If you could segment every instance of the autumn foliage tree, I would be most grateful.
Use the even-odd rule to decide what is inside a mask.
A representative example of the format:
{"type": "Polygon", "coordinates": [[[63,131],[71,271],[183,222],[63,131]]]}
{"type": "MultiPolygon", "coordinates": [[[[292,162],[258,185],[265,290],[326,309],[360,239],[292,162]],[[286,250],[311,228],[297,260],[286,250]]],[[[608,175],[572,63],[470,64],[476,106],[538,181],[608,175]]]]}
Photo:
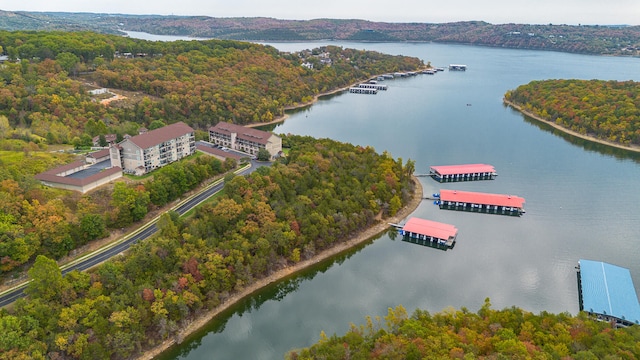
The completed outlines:
{"type": "Polygon", "coordinates": [[[531,82],[505,94],[505,99],[512,102],[521,107],[526,111],[570,130],[599,139],[618,144],[636,146],[640,145],[640,83],[632,81],[572,80],[546,80],[531,82]]]}
{"type": "Polygon", "coordinates": [[[566,313],[554,314],[543,312],[537,315],[515,307],[493,310],[488,298],[476,314],[464,308],[460,310],[451,309],[433,314],[418,308],[410,317],[402,306],[388,309],[388,314],[382,319],[372,320],[369,316],[365,325],[352,325],[350,330],[342,336],[334,335],[329,337],[322,333],[318,342],[310,347],[289,353],[286,358],[299,360],[322,359],[343,359],[347,358],[368,359],[390,358],[397,359],[549,359],[553,358],[572,359],[596,359],[611,358],[634,359],[640,356],[637,344],[640,339],[640,330],[637,326],[615,329],[609,323],[597,321],[582,313],[575,316],[566,313]]]}
{"type": "MultiPolygon", "coordinates": [[[[5,354],[55,358],[130,358],[159,343],[176,335],[180,328],[188,324],[205,310],[214,308],[242,289],[284,267],[314,256],[315,252],[333,246],[391,214],[393,198],[397,197],[404,205],[413,193],[412,182],[401,159],[394,159],[387,153],[379,154],[372,148],[339,143],[328,139],[318,140],[307,137],[292,136],[284,138],[292,147],[285,162],[259,168],[248,176],[228,177],[223,194],[200,208],[187,220],[172,213],[162,215],[157,236],[134,245],[125,256],[116,257],[87,273],[73,272],[63,277],[54,260],[39,256],[30,274],[33,279],[28,298],[18,300],[12,310],[0,313],[0,328],[11,332],[6,341],[0,340],[0,349],[5,354]]],[[[145,190],[123,184],[117,185],[111,205],[123,211],[135,212],[136,199],[145,190]]]]}

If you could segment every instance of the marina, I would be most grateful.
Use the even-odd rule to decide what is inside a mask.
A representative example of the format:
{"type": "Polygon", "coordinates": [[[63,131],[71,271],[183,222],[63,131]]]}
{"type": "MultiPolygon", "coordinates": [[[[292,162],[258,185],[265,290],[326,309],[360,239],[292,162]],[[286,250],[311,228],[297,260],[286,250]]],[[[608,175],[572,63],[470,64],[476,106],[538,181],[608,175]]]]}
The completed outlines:
{"type": "Polygon", "coordinates": [[[391,225],[397,228],[399,232],[403,237],[403,240],[413,243],[426,246],[440,248],[444,250],[452,248],[455,244],[458,230],[455,226],[443,223],[412,217],[404,225],[392,224],[391,225]]]}
{"type": "Polygon", "coordinates": [[[640,307],[634,285],[629,270],[625,268],[603,262],[580,259],[578,263],[578,276],[579,308],[598,320],[610,322],[617,327],[624,327],[640,323],[640,307]]]}
{"type": "Polygon", "coordinates": [[[496,178],[497,174],[494,167],[492,165],[482,164],[466,164],[462,165],[432,166],[430,168],[429,175],[435,180],[439,182],[475,181],[478,180],[492,180],[496,178]]]}
{"type": "Polygon", "coordinates": [[[442,209],[464,211],[515,216],[520,216],[525,213],[524,208],[525,199],[521,197],[510,195],[471,192],[452,190],[446,190],[442,189],[439,195],[439,200],[435,202],[442,209]]]}

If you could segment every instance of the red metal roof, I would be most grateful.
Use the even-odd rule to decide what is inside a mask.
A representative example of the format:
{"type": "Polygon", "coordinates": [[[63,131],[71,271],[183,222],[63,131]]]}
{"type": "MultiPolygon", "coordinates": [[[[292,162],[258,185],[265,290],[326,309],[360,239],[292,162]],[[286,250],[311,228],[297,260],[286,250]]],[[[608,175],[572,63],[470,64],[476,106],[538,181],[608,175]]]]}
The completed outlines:
{"type": "Polygon", "coordinates": [[[457,229],[452,225],[437,222],[423,219],[419,218],[411,217],[404,226],[402,230],[425,235],[437,238],[446,240],[457,235],[457,229]]]}
{"type": "Polygon", "coordinates": [[[483,164],[465,164],[461,165],[456,165],[434,166],[430,167],[431,171],[435,172],[441,175],[463,174],[476,173],[484,173],[486,172],[491,173],[495,172],[495,168],[491,165],[483,164]]]}
{"type": "Polygon", "coordinates": [[[470,203],[477,204],[494,205],[510,207],[523,208],[525,202],[524,198],[512,195],[496,194],[469,192],[454,190],[440,190],[440,199],[443,201],[448,201],[470,203]]]}

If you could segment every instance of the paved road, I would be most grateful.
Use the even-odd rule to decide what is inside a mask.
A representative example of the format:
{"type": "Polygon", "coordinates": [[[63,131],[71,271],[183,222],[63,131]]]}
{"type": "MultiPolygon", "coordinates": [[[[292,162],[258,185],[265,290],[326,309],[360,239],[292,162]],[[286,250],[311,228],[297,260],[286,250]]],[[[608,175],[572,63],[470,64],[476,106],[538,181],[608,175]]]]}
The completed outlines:
{"type": "MultiPolygon", "coordinates": [[[[107,260],[112,257],[125,251],[132,245],[153,235],[157,231],[156,218],[131,236],[111,247],[106,247],[99,251],[79,261],[75,261],[69,266],[65,266],[62,270],[63,275],[74,270],[83,271],[99,264],[107,260]]],[[[195,207],[219,191],[224,187],[224,182],[220,182],[204,190],[183,203],[172,209],[182,215],[195,207]]],[[[24,296],[24,290],[26,283],[15,288],[11,291],[7,291],[0,296],[0,308],[5,306],[24,296]]],[[[264,163],[260,163],[253,161],[250,167],[241,171],[237,175],[246,175],[254,171],[259,167],[267,165],[264,163]]]]}

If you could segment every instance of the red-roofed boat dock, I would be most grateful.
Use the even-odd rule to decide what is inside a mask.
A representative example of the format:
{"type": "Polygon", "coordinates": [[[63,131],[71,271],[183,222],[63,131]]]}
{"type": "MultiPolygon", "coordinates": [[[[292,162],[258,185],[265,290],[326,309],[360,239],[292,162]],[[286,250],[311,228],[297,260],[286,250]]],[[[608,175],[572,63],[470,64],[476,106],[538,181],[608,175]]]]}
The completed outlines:
{"type": "Polygon", "coordinates": [[[463,211],[519,216],[525,213],[524,208],[525,199],[521,197],[510,195],[482,193],[451,190],[441,190],[440,195],[440,199],[438,202],[440,209],[445,209],[463,211]]]}
{"type": "Polygon", "coordinates": [[[458,230],[452,225],[413,217],[409,219],[405,225],[390,224],[399,229],[400,234],[403,235],[405,241],[431,247],[443,247],[445,250],[454,246],[458,230]]]}
{"type": "Polygon", "coordinates": [[[492,180],[496,178],[497,174],[494,167],[492,165],[482,164],[464,164],[461,165],[431,166],[429,174],[434,180],[441,182],[473,181],[478,180],[492,180]]]}

